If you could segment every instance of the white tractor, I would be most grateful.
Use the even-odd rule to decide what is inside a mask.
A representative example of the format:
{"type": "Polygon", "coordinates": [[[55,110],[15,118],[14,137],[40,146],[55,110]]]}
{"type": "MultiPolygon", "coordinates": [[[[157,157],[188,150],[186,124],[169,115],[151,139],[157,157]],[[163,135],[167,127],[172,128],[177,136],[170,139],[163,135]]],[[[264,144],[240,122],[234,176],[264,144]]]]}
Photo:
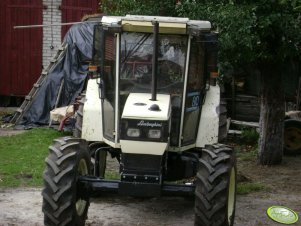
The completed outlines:
{"type": "Polygon", "coordinates": [[[55,140],[49,148],[49,155],[46,159],[46,169],[44,173],[43,208],[45,225],[84,225],[87,217],[90,195],[108,192],[129,196],[152,197],[167,195],[195,195],[195,225],[206,226],[231,226],[234,222],[236,195],[236,160],[232,148],[218,143],[226,136],[226,114],[225,107],[220,98],[220,88],[216,81],[217,74],[217,34],[212,30],[210,22],[168,17],[140,16],[129,16],[115,17],[104,16],[99,24],[95,26],[93,59],[85,92],[82,96],[77,113],[77,120],[73,137],[65,137],[55,140]],[[119,178],[115,180],[105,178],[107,153],[119,162],[119,178]]]}

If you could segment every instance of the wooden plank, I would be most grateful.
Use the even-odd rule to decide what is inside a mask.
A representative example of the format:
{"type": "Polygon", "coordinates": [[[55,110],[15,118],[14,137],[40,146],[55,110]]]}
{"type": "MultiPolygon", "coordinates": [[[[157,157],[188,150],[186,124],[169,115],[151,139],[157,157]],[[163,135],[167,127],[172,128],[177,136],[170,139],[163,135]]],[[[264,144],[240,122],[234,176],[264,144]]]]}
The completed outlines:
{"type": "MultiPolygon", "coordinates": [[[[5,49],[4,54],[2,53],[5,59],[0,62],[2,66],[0,69],[0,74],[4,74],[5,78],[0,77],[0,84],[5,84],[6,90],[5,95],[25,96],[30,90],[33,84],[39,76],[41,71],[42,59],[42,34],[41,29],[30,29],[16,30],[12,28],[16,25],[29,24],[38,24],[42,23],[42,1],[38,0],[12,0],[8,1],[2,1],[1,8],[4,7],[6,11],[5,19],[0,21],[6,21],[0,33],[5,37],[1,44],[1,50],[5,49]],[[2,32],[3,29],[6,32],[2,32]]],[[[2,90],[1,85],[0,90],[2,90]]]]}
{"type": "Polygon", "coordinates": [[[249,115],[243,114],[245,115],[237,114],[235,119],[241,121],[257,122],[259,121],[259,116],[249,115]]]}
{"type": "Polygon", "coordinates": [[[255,122],[248,122],[235,120],[231,120],[231,123],[235,125],[245,126],[255,128],[259,128],[259,123],[255,122]]]}
{"type": "MultiPolygon", "coordinates": [[[[11,91],[12,95],[20,95],[21,93],[21,88],[24,87],[23,80],[28,79],[24,76],[20,76],[22,73],[26,74],[26,71],[24,70],[24,66],[27,62],[23,62],[24,50],[24,46],[23,39],[24,31],[17,31],[11,28],[12,36],[12,41],[13,49],[12,47],[13,61],[11,67],[12,74],[13,76],[11,82],[11,91]]],[[[24,10],[20,8],[10,8],[11,12],[12,24],[18,24],[23,23],[24,17],[24,10]]]]}
{"type": "Polygon", "coordinates": [[[235,97],[235,101],[233,101],[233,99],[228,100],[228,109],[231,109],[232,111],[231,117],[234,119],[245,121],[259,121],[260,111],[260,101],[258,97],[257,96],[243,95],[240,94],[235,97]],[[234,102],[234,107],[233,105],[234,102]]]}
{"type": "Polygon", "coordinates": [[[0,66],[1,64],[0,71],[0,95],[7,95],[9,92],[9,86],[7,83],[9,79],[7,75],[8,74],[7,45],[7,39],[8,35],[7,30],[8,25],[7,20],[7,8],[8,0],[1,0],[0,3],[0,47],[1,51],[0,58],[0,66]]]}
{"type": "Polygon", "coordinates": [[[238,130],[228,130],[228,134],[233,135],[241,135],[242,133],[242,131],[238,130]]]}
{"type": "MultiPolygon", "coordinates": [[[[32,65],[32,63],[24,63],[24,73],[19,75],[21,80],[24,82],[24,86],[22,87],[27,87],[28,92],[29,91],[32,85],[34,78],[38,75],[30,74],[32,73],[30,65],[32,65]]],[[[30,37],[30,33],[32,33],[24,30],[23,35],[23,43],[24,53],[22,61],[25,62],[30,60],[31,56],[31,51],[30,44],[31,42],[30,37]]],[[[24,14],[23,23],[26,24],[32,22],[30,21],[30,17],[31,9],[29,8],[24,8],[26,9],[22,9],[24,14]]]]}

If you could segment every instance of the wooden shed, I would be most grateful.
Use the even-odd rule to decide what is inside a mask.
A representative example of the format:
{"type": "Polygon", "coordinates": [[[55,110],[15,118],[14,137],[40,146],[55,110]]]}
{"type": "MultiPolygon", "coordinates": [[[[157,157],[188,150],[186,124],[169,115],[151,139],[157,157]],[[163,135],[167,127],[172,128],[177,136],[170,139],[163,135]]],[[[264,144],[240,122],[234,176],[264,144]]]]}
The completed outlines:
{"type": "MultiPolygon", "coordinates": [[[[7,101],[7,97],[22,97],[28,94],[32,86],[39,77],[41,73],[43,65],[42,61],[44,52],[42,43],[54,37],[52,33],[46,34],[53,37],[45,37],[45,33],[42,28],[14,29],[15,25],[40,25],[44,23],[50,23],[49,18],[49,11],[55,16],[59,15],[61,23],[80,21],[84,15],[98,12],[99,8],[99,0],[13,0],[1,0],[0,3],[0,65],[0,105],[5,105],[7,101]]],[[[60,44],[62,38],[66,33],[68,28],[62,25],[60,35],[55,36],[60,44]]]]}

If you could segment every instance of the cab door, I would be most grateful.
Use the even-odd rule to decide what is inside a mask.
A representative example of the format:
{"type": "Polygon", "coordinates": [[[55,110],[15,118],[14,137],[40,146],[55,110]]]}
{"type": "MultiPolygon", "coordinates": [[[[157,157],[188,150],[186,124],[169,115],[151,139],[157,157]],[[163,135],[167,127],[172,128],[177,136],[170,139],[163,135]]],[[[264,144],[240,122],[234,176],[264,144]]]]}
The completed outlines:
{"type": "Polygon", "coordinates": [[[115,142],[116,131],[115,130],[116,104],[116,93],[118,93],[116,90],[116,80],[115,76],[116,68],[116,45],[115,34],[111,33],[106,30],[101,26],[97,26],[95,29],[94,48],[93,58],[96,63],[99,67],[100,77],[99,87],[100,97],[102,99],[103,119],[103,132],[104,138],[110,141],[115,142]]]}
{"type": "Polygon", "coordinates": [[[197,37],[193,37],[191,41],[190,56],[188,75],[187,82],[186,97],[185,95],[184,117],[182,135],[182,146],[184,146],[195,143],[196,139],[199,122],[201,110],[202,102],[204,97],[203,93],[205,88],[205,50],[204,45],[197,37]]]}

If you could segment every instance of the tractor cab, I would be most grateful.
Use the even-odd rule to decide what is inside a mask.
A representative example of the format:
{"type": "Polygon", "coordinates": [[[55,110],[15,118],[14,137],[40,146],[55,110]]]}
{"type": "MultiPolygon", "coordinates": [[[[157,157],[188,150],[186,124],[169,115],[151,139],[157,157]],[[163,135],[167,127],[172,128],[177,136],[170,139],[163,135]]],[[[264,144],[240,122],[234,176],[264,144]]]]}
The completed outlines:
{"type": "Polygon", "coordinates": [[[127,145],[123,147],[124,142],[136,141],[159,142],[167,144],[160,150],[152,150],[161,155],[168,148],[175,150],[180,150],[187,146],[196,144],[199,126],[199,121],[206,92],[210,85],[210,75],[217,75],[217,34],[211,31],[211,24],[206,21],[192,21],[186,18],[151,17],[145,16],[127,16],[122,18],[116,17],[103,17],[101,24],[95,27],[94,40],[93,64],[97,66],[98,75],[99,95],[102,104],[103,140],[116,147],[121,145],[121,149],[127,149],[127,145]]]}

